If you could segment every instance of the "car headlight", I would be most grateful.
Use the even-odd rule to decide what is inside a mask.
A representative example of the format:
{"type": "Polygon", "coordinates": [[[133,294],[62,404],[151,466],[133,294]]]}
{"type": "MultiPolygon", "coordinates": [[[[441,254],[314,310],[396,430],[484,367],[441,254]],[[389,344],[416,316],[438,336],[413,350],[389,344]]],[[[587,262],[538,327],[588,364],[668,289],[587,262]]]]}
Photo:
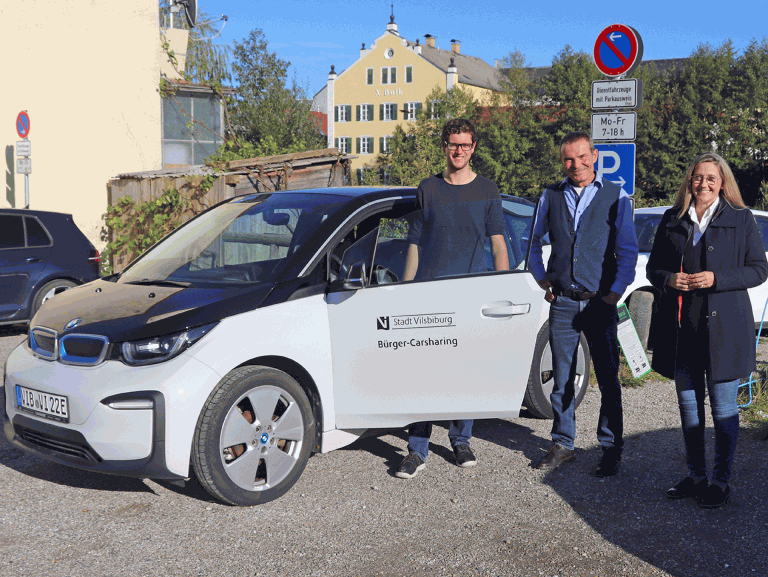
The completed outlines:
{"type": "Polygon", "coordinates": [[[122,359],[127,365],[146,365],[164,362],[173,358],[191,346],[214,328],[219,323],[212,323],[203,326],[192,328],[182,332],[123,343],[121,347],[122,359]]]}

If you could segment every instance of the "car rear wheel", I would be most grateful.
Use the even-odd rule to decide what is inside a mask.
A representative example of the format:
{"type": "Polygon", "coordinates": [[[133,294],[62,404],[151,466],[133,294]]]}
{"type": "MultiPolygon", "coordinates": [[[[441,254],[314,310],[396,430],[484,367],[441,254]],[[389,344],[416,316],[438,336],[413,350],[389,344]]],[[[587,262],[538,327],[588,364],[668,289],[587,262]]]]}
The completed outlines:
{"type": "Polygon", "coordinates": [[[43,285],[37,293],[33,302],[32,310],[30,316],[31,319],[42,306],[46,302],[51,298],[60,293],[70,288],[77,286],[77,284],[71,281],[63,279],[57,279],[43,285]]]}
{"type": "MultiPolygon", "coordinates": [[[[532,366],[523,403],[535,417],[551,419],[554,417],[551,404],[550,397],[554,385],[553,372],[552,353],[549,341],[549,323],[547,320],[540,330],[537,336],[532,366]]],[[[579,342],[575,382],[575,406],[578,407],[586,393],[589,381],[590,360],[587,340],[581,333],[579,342]]]]}
{"type": "Polygon", "coordinates": [[[238,368],[228,374],[217,386],[209,397],[199,418],[193,443],[192,464],[199,481],[212,496],[229,504],[247,506],[268,502],[281,496],[293,486],[303,472],[311,451],[315,424],[311,407],[304,391],[296,381],[284,372],[267,367],[253,366],[238,368]]]}

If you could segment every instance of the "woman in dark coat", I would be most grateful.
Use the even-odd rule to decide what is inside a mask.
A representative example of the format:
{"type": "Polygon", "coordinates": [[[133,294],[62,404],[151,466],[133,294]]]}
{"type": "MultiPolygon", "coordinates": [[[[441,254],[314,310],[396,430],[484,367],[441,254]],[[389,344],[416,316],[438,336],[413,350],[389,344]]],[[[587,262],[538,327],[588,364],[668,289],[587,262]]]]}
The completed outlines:
{"type": "Polygon", "coordinates": [[[726,162],[718,154],[706,153],[699,156],[688,168],[673,207],[665,212],[657,231],[647,268],[648,279],[660,292],[657,321],[659,340],[654,342],[653,368],[662,375],[675,380],[689,474],[666,493],[670,499],[695,498],[701,507],[712,508],[726,504],[730,492],[729,481],[739,426],[737,394],[740,381],[756,369],[755,330],[752,309],[747,290],[764,282],[768,276],[768,266],[760,234],[751,211],[746,208],[732,173],[726,162]],[[704,441],[704,411],[705,387],[709,393],[715,431],[715,458],[711,483],[707,482],[704,441]]]}

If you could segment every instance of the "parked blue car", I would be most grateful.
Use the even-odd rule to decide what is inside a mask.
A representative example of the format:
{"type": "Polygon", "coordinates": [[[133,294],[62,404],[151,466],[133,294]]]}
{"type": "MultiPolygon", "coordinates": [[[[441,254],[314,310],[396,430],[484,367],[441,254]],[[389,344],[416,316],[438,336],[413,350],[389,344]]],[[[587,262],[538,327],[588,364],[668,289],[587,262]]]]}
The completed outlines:
{"type": "Polygon", "coordinates": [[[67,289],[99,278],[99,252],[78,228],[69,214],[33,210],[11,209],[0,209],[0,325],[28,322],[46,300],[67,289]]]}

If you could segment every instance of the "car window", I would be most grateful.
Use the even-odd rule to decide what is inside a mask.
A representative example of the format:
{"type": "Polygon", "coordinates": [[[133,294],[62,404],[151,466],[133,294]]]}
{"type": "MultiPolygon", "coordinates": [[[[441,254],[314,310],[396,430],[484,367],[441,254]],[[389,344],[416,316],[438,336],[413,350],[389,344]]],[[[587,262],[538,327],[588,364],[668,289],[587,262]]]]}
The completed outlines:
{"type": "Polygon", "coordinates": [[[151,250],[122,274],[119,282],[171,281],[186,282],[196,285],[245,284],[273,281],[287,259],[294,255],[325,220],[347,201],[346,197],[334,195],[310,195],[298,193],[279,193],[254,195],[221,205],[202,214],[182,227],[151,250]]]}
{"type": "Polygon", "coordinates": [[[51,240],[41,223],[36,218],[30,217],[25,217],[27,240],[27,246],[32,247],[42,247],[51,245],[51,240]]]}
{"type": "Polygon", "coordinates": [[[635,225],[639,248],[640,252],[650,253],[652,248],[657,228],[663,215],[661,214],[641,214],[635,213],[635,225]]]}
{"type": "Polygon", "coordinates": [[[4,214],[0,214],[0,249],[5,248],[23,248],[25,245],[23,220],[21,216],[4,214]]]}
{"type": "MultiPolygon", "coordinates": [[[[450,276],[494,272],[490,243],[484,227],[484,202],[474,203],[460,203],[444,212],[449,215],[442,220],[434,220],[428,209],[397,216],[390,213],[382,213],[376,216],[373,223],[370,218],[360,226],[362,235],[355,241],[343,240],[333,252],[331,259],[331,280],[344,276],[352,264],[363,260],[370,285],[397,283],[403,280],[408,247],[412,244],[417,246],[419,262],[415,280],[428,280],[450,276]]],[[[511,267],[515,268],[524,262],[524,252],[520,247],[520,241],[511,244],[502,222],[501,231],[506,243],[511,267]]]]}
{"type": "Polygon", "coordinates": [[[761,232],[762,241],[764,246],[764,248],[768,253],[768,218],[760,217],[756,217],[756,221],[761,232]]]}
{"type": "Polygon", "coordinates": [[[502,203],[506,228],[509,236],[508,241],[508,246],[510,269],[523,270],[527,263],[527,256],[533,222],[533,218],[535,206],[529,203],[504,199],[502,203]]]}

